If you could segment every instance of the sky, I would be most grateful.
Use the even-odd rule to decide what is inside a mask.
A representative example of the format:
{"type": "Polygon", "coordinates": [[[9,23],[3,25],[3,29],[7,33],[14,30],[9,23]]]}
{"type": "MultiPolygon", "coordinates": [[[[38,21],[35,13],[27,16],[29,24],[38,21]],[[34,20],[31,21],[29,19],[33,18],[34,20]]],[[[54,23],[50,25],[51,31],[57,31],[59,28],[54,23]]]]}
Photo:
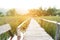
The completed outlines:
{"type": "Polygon", "coordinates": [[[53,7],[60,8],[60,0],[0,0],[0,8],[10,9],[11,8],[16,8],[19,12],[19,10],[23,12],[27,12],[28,8],[29,9],[35,8],[36,9],[40,7],[44,8],[53,7]]]}

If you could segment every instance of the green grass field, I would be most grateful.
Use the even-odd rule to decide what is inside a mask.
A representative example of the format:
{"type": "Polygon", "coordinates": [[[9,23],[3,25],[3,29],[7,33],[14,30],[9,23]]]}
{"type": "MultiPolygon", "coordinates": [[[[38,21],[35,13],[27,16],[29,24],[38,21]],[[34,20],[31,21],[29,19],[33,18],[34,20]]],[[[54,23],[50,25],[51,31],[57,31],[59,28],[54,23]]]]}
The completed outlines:
{"type": "MultiPolygon", "coordinates": [[[[9,16],[7,17],[0,17],[0,25],[6,24],[6,23],[10,24],[10,25],[12,29],[11,30],[12,34],[15,34],[16,32],[16,28],[24,21],[29,17],[21,16],[9,16]]],[[[9,36],[8,32],[4,33],[0,35],[0,40],[7,40],[7,39],[10,35],[9,36]]],[[[26,30],[26,28],[28,25],[30,20],[29,20],[24,24],[23,24],[21,28],[22,32],[24,30],[26,30]]]]}
{"type": "Polygon", "coordinates": [[[41,26],[42,27],[44,28],[47,33],[51,36],[53,37],[51,38],[55,38],[56,28],[57,25],[55,24],[44,21],[42,21],[38,18],[43,18],[54,21],[60,22],[60,17],[56,16],[46,16],[42,17],[37,17],[35,18],[41,26]]]}

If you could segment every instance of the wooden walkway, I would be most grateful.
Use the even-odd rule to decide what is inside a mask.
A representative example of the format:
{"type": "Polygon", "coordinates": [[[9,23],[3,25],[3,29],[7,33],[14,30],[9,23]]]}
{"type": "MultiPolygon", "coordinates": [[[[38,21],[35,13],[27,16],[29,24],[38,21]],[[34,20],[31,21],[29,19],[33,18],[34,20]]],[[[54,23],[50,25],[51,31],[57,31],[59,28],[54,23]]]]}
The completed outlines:
{"type": "Polygon", "coordinates": [[[24,35],[24,39],[22,40],[53,40],[51,36],[47,34],[43,28],[33,19],[31,19],[30,23],[24,35]]]}
{"type": "MultiPolygon", "coordinates": [[[[24,39],[22,40],[53,40],[51,36],[48,34],[47,33],[37,22],[37,21],[32,18],[29,25],[28,26],[28,27],[25,33],[24,34],[24,39]]],[[[17,40],[16,34],[13,39],[13,40],[17,40]]]]}

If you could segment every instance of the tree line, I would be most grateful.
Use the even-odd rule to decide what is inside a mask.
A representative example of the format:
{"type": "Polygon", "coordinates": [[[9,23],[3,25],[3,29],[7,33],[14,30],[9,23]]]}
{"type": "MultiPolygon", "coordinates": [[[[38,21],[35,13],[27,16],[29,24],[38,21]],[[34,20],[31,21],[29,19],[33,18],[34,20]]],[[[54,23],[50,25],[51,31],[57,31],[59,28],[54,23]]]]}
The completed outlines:
{"type": "MultiPolygon", "coordinates": [[[[36,16],[58,16],[56,15],[60,16],[60,9],[53,8],[49,7],[48,9],[44,9],[40,8],[36,9],[32,9],[28,10],[28,13],[24,15],[36,16]]],[[[18,16],[22,15],[17,13],[19,12],[15,11],[17,10],[13,8],[14,9],[9,9],[6,13],[6,15],[4,15],[4,13],[0,11],[0,17],[5,16],[16,16],[20,15],[18,16]]]]}
{"type": "Polygon", "coordinates": [[[56,15],[60,16],[60,9],[52,8],[44,9],[41,8],[37,9],[33,9],[29,10],[29,13],[27,15],[39,16],[58,16],[56,15]]]}

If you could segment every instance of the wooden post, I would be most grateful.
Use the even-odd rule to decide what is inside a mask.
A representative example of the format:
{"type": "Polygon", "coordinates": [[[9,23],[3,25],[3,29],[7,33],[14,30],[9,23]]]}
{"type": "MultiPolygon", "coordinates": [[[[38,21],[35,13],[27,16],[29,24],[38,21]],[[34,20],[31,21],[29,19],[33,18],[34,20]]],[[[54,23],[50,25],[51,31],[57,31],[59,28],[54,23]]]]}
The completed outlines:
{"type": "Polygon", "coordinates": [[[60,40],[60,23],[57,23],[56,31],[55,40],[60,40]]]}

